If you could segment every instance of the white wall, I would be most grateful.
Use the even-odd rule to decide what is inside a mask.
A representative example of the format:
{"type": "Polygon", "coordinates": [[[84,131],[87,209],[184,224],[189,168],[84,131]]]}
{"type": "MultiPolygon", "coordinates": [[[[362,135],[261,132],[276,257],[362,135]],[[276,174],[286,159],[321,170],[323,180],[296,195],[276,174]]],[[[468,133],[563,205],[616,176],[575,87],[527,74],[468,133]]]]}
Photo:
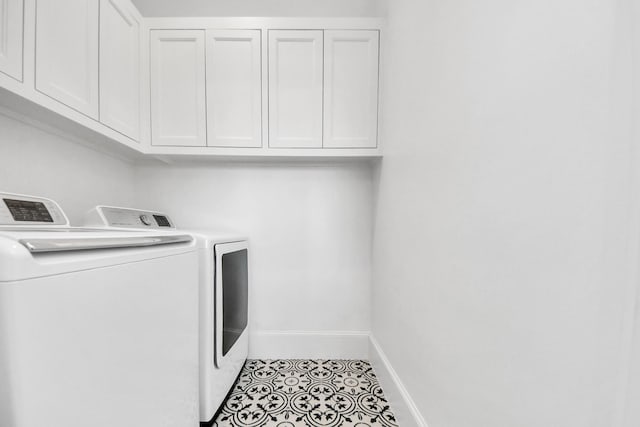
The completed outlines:
{"type": "MultiPolygon", "coordinates": [[[[626,402],[624,409],[624,427],[636,427],[640,425],[640,377],[640,283],[636,277],[636,293],[635,298],[630,298],[631,302],[635,304],[634,311],[629,316],[633,325],[634,329],[630,346],[631,351],[625,361],[629,365],[626,402]]],[[[634,99],[633,119],[634,123],[635,158],[635,164],[640,164],[640,4],[634,2],[630,15],[634,23],[634,43],[633,47],[634,57],[633,71],[635,80],[633,89],[634,99]]],[[[640,192],[635,192],[636,216],[640,218],[640,192]]],[[[636,273],[640,272],[640,251],[635,254],[636,268],[636,273]]],[[[640,181],[640,170],[634,168],[636,186],[640,181]]],[[[640,242],[640,232],[636,228],[636,233],[632,234],[636,237],[636,251],[640,242]]]]}
{"type": "Polygon", "coordinates": [[[129,163],[88,148],[67,137],[51,133],[0,114],[0,191],[42,196],[54,199],[59,203],[74,225],[81,225],[84,213],[97,204],[107,204],[126,205],[133,202],[133,166],[129,163]]]}
{"type": "MultiPolygon", "coordinates": [[[[237,230],[250,237],[251,253],[251,312],[250,327],[254,336],[254,357],[264,356],[270,341],[281,339],[280,332],[289,333],[295,331],[328,333],[327,346],[335,345],[348,352],[338,341],[343,333],[369,331],[372,216],[372,168],[365,164],[317,165],[255,164],[201,164],[170,165],[148,165],[137,168],[136,185],[136,200],[140,207],[168,212],[180,226],[237,230]]],[[[282,349],[281,357],[288,351],[305,351],[309,342],[304,335],[288,336],[286,342],[305,348],[282,349]]]]}
{"type": "Polygon", "coordinates": [[[384,3],[380,0],[240,0],[132,0],[144,16],[164,17],[179,16],[252,16],[265,17],[282,16],[293,17],[297,16],[304,17],[312,17],[316,16],[323,17],[369,17],[382,16],[384,12],[384,3]]]}
{"type": "Polygon", "coordinates": [[[611,426],[620,396],[619,366],[631,291],[629,253],[631,162],[630,115],[631,69],[628,1],[606,0],[494,0],[479,2],[472,0],[394,0],[388,2],[389,26],[384,37],[382,138],[386,153],[379,175],[374,244],[373,333],[430,427],[510,426],[514,427],[563,426],[568,427],[611,426]]]}

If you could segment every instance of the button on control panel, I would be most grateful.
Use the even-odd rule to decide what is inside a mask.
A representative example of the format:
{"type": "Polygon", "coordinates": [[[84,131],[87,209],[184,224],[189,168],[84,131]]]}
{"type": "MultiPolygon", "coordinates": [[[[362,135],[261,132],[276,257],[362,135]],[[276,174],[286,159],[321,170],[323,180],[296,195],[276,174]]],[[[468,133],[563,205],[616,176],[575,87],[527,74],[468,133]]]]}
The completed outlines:
{"type": "Polygon", "coordinates": [[[139,216],[139,218],[142,224],[146,226],[150,226],[152,225],[152,221],[151,220],[146,214],[143,214],[139,216]]]}

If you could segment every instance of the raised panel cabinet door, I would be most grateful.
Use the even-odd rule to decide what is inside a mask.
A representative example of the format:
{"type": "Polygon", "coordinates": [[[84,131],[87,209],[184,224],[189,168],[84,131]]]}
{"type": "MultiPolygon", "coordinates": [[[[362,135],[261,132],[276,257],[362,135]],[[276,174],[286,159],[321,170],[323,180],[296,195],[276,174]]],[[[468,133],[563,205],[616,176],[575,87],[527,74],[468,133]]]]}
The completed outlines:
{"type": "Polygon", "coordinates": [[[324,133],[323,148],[373,148],[377,147],[378,95],[379,32],[375,30],[326,30],[325,35],[324,92],[324,133]]]}
{"type": "Polygon", "coordinates": [[[206,84],[207,88],[207,136],[209,146],[224,147],[261,147],[261,30],[207,30],[206,84]]]}
{"type": "Polygon", "coordinates": [[[98,119],[99,101],[98,72],[99,62],[99,0],[37,0],[36,7],[36,89],[70,107],[94,119],[98,119]]]}
{"type": "Polygon", "coordinates": [[[140,112],[140,22],[131,9],[131,4],[126,0],[100,0],[100,121],[115,130],[137,141],[139,140],[140,112]]]}
{"type": "Polygon", "coordinates": [[[23,71],[23,0],[0,0],[0,72],[4,73],[17,80],[22,81],[23,71]]]}
{"type": "Polygon", "coordinates": [[[269,146],[280,148],[322,148],[323,56],[323,30],[270,30],[268,49],[269,73],[269,146]]]}
{"type": "Polygon", "coordinates": [[[206,146],[206,129],[205,36],[204,30],[151,30],[150,35],[151,50],[150,54],[151,106],[151,128],[153,145],[168,146],[206,146]]]}

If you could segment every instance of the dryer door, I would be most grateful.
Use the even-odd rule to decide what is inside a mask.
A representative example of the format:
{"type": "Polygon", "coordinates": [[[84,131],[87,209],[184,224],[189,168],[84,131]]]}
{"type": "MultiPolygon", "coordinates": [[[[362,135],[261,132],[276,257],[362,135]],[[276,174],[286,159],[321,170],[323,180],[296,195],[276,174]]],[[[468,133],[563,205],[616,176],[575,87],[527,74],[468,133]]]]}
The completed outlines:
{"type": "Polygon", "coordinates": [[[235,345],[246,345],[247,339],[239,339],[247,333],[248,317],[248,247],[246,241],[219,244],[215,244],[215,363],[218,368],[222,367],[231,357],[235,345]]]}

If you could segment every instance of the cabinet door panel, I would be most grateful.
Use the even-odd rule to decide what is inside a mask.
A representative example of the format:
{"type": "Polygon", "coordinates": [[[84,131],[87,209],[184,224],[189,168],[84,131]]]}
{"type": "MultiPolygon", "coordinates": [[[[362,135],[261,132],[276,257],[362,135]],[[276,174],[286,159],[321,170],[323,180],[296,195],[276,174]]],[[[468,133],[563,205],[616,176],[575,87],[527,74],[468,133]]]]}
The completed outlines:
{"type": "Polygon", "coordinates": [[[36,89],[76,110],[98,120],[98,92],[99,0],[36,0],[36,89]]]}
{"type": "Polygon", "coordinates": [[[140,24],[137,18],[129,8],[131,7],[126,0],[101,0],[100,19],[100,121],[110,127],[135,140],[139,140],[140,102],[140,24]]]}
{"type": "Polygon", "coordinates": [[[333,148],[375,148],[377,143],[378,79],[378,55],[379,35],[378,31],[353,30],[351,31],[325,31],[324,132],[324,147],[333,148]]]}
{"type": "Polygon", "coordinates": [[[322,148],[322,114],[323,30],[270,30],[269,37],[269,147],[304,148],[322,148]]]}
{"type": "Polygon", "coordinates": [[[261,51],[260,30],[207,30],[207,125],[208,145],[219,147],[261,147],[261,51]]]}
{"type": "Polygon", "coordinates": [[[171,146],[206,146],[205,53],[205,34],[203,30],[151,30],[151,100],[152,144],[171,146]]]}
{"type": "Polygon", "coordinates": [[[22,82],[23,68],[23,0],[0,0],[0,71],[22,82]]]}

